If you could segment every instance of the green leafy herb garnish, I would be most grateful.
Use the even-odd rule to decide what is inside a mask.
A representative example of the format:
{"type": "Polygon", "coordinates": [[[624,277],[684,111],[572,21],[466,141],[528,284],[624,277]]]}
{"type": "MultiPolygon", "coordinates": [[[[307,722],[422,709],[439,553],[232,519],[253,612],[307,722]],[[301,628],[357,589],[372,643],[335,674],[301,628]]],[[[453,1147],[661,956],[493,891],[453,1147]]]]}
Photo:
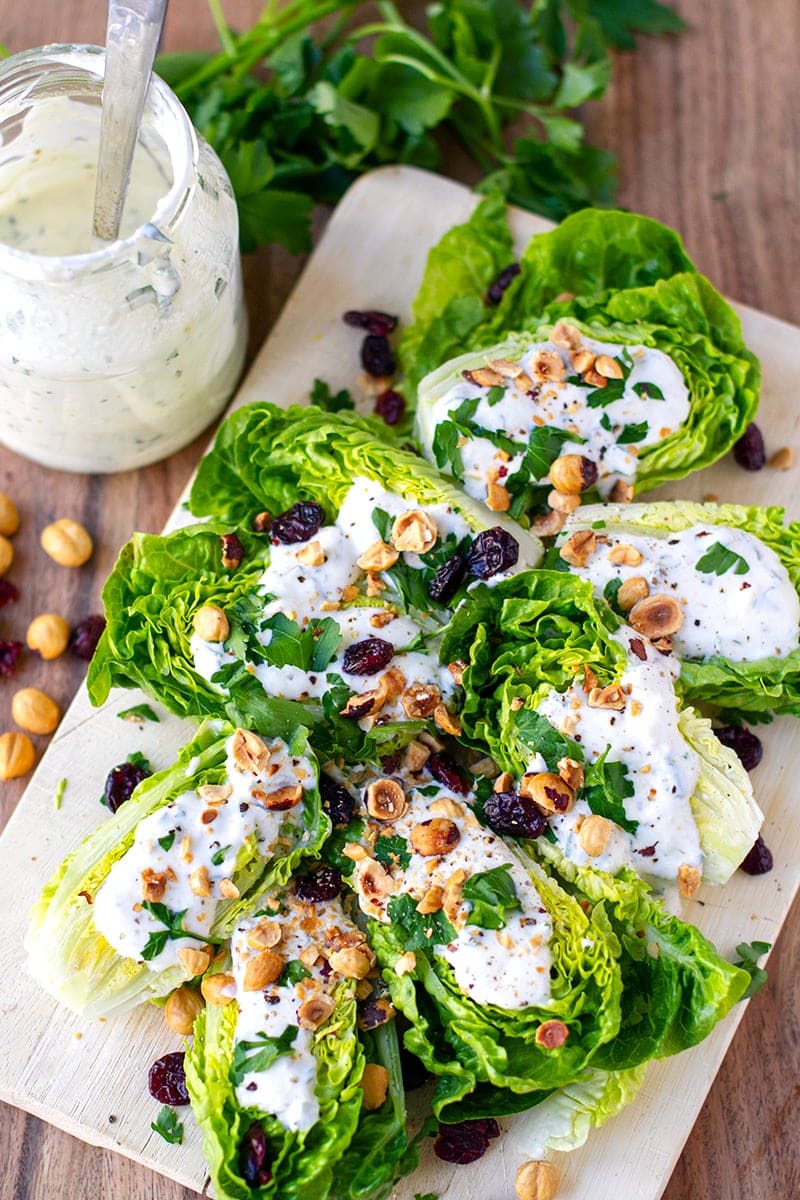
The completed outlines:
{"type": "Polygon", "coordinates": [[[150,961],[158,956],[164,948],[168,940],[179,940],[185,938],[190,938],[211,945],[216,944],[214,940],[193,931],[186,931],[183,927],[182,922],[188,910],[176,911],[171,910],[165,905],[159,902],[143,901],[142,908],[149,913],[165,927],[161,930],[151,932],[141,954],[142,959],[150,961]]]}
{"type": "Polygon", "coordinates": [[[633,391],[642,398],[663,401],[665,398],[663,393],[658,386],[650,382],[641,382],[633,385],[633,391]]]}
{"type": "Polygon", "coordinates": [[[374,847],[374,858],[383,865],[391,867],[396,865],[403,869],[407,868],[411,860],[411,855],[407,848],[406,839],[399,835],[385,835],[378,838],[374,847]]]}
{"type": "Polygon", "coordinates": [[[305,979],[310,978],[311,972],[298,960],[289,960],[284,968],[278,980],[279,986],[292,986],[305,979]]]}
{"type": "Polygon", "coordinates": [[[310,403],[328,412],[336,413],[342,411],[355,409],[355,403],[348,389],[341,389],[333,394],[328,384],[320,379],[315,378],[310,397],[310,403]]]}
{"type": "Polygon", "coordinates": [[[505,865],[469,876],[463,887],[463,897],[472,903],[473,907],[467,919],[467,924],[489,929],[500,929],[506,927],[505,913],[521,909],[513,880],[510,876],[510,863],[505,865]]]}
{"type": "Polygon", "coordinates": [[[493,407],[501,401],[505,394],[505,388],[498,385],[490,388],[487,394],[486,399],[489,406],[493,407]]]}
{"type": "Polygon", "coordinates": [[[515,733],[523,744],[542,755],[549,770],[556,770],[558,761],[564,757],[570,757],[579,762],[583,761],[583,753],[579,745],[556,730],[543,715],[531,709],[522,708],[515,716],[515,733]]]}
{"type": "Polygon", "coordinates": [[[231,845],[218,848],[212,855],[211,860],[212,864],[216,866],[221,866],[227,853],[231,849],[231,845]]]}
{"type": "Polygon", "coordinates": [[[149,774],[152,774],[152,767],[150,762],[140,751],[135,751],[128,755],[126,761],[141,768],[141,769],[149,774]]]}
{"type": "Polygon", "coordinates": [[[158,1134],[166,1141],[173,1144],[182,1144],[183,1138],[183,1125],[177,1116],[175,1110],[165,1104],[160,1111],[156,1121],[151,1123],[151,1129],[158,1134]]]}
{"type": "Polygon", "coordinates": [[[611,747],[607,746],[602,755],[593,762],[585,766],[583,794],[593,814],[605,817],[618,825],[629,833],[635,834],[638,829],[638,822],[627,817],[622,800],[634,796],[635,788],[628,776],[626,765],[621,762],[606,760],[611,747]]]}
{"type": "Polygon", "coordinates": [[[740,555],[732,551],[719,542],[715,542],[695,564],[695,569],[704,573],[712,573],[721,576],[733,568],[735,574],[740,575],[748,573],[750,569],[749,563],[740,555]]]}
{"type": "Polygon", "coordinates": [[[246,1074],[265,1071],[269,1067],[280,1057],[290,1054],[299,1029],[290,1025],[277,1038],[262,1034],[257,1036],[255,1040],[238,1042],[235,1046],[230,1075],[234,1087],[241,1084],[246,1074]]]}
{"type": "Polygon", "coordinates": [[[620,578],[611,578],[605,585],[603,589],[603,595],[610,608],[621,615],[621,611],[618,601],[618,594],[624,581],[620,578]]]}
{"type": "Polygon", "coordinates": [[[174,843],[176,834],[173,830],[166,835],[157,839],[159,844],[164,852],[168,852],[172,847],[174,843]]]}
{"type": "Polygon", "coordinates": [[[66,778],[62,778],[57,785],[54,797],[54,807],[57,812],[61,809],[63,798],[68,782],[66,778]]]}
{"type": "Polygon", "coordinates": [[[741,999],[745,999],[757,993],[767,981],[768,977],[766,970],[758,966],[758,959],[767,953],[771,948],[771,943],[755,941],[751,943],[742,943],[737,945],[736,951],[740,958],[733,965],[747,971],[750,975],[750,984],[741,999]]]}
{"type": "Polygon", "coordinates": [[[647,435],[649,431],[649,425],[647,421],[634,424],[625,425],[617,440],[618,445],[634,444],[643,440],[647,435]]]}
{"type": "Polygon", "coordinates": [[[446,945],[455,940],[458,933],[442,911],[425,914],[417,913],[416,903],[409,894],[390,897],[387,909],[388,917],[396,925],[402,928],[406,936],[405,943],[406,950],[428,950],[436,944],[446,945]]]}
{"type": "Polygon", "coordinates": [[[134,721],[146,721],[160,723],[160,718],[155,712],[150,705],[144,703],[121,711],[117,714],[119,719],[134,721]]]}

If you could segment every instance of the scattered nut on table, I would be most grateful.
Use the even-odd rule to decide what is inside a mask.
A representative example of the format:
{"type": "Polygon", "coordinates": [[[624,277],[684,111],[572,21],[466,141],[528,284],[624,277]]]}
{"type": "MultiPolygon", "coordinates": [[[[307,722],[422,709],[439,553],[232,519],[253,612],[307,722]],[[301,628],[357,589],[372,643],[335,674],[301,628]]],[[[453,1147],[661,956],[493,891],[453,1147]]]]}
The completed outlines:
{"type": "Polygon", "coordinates": [[[7,494],[0,492],[0,534],[9,537],[13,536],[17,531],[19,527],[19,515],[15,504],[7,494]]]}
{"type": "Polygon", "coordinates": [[[515,1179],[515,1190],[518,1200],[553,1200],[557,1193],[560,1180],[560,1172],[555,1165],[545,1160],[531,1160],[524,1163],[518,1168],[515,1179]]]}
{"type": "Polygon", "coordinates": [[[18,690],[12,700],[12,718],[22,729],[35,734],[51,734],[59,723],[61,716],[60,708],[52,698],[39,689],[29,687],[18,690]]]}
{"type": "Polygon", "coordinates": [[[44,528],[40,536],[41,546],[51,558],[62,566],[77,567],[86,563],[93,553],[93,541],[87,530],[78,522],[69,518],[62,518],[44,528]]]}
{"type": "Polygon", "coordinates": [[[12,544],[4,535],[0,534],[0,578],[9,570],[14,558],[14,552],[12,544]]]}
{"type": "Polygon", "coordinates": [[[5,732],[0,737],[0,779],[5,781],[14,779],[24,775],[32,768],[35,758],[35,753],[33,745],[29,737],[25,733],[11,732],[5,732]]]}
{"type": "Polygon", "coordinates": [[[60,615],[49,613],[38,615],[30,624],[26,634],[26,641],[29,648],[38,652],[43,659],[50,660],[57,658],[67,649],[70,633],[69,623],[60,615]]]}

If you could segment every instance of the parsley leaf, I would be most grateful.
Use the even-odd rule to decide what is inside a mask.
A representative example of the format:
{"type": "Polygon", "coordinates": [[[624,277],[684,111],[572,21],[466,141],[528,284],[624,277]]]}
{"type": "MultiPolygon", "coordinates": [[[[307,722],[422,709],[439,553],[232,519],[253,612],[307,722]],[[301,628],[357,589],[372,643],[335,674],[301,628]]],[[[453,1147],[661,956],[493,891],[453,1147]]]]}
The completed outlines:
{"type": "Polygon", "coordinates": [[[421,914],[416,911],[416,903],[410,895],[404,894],[390,898],[387,908],[388,915],[392,923],[400,927],[406,935],[405,950],[420,950],[429,951],[433,945],[445,945],[455,940],[458,933],[441,910],[433,913],[421,914]]]}
{"type": "Polygon", "coordinates": [[[227,853],[232,847],[228,845],[219,848],[212,854],[211,859],[212,864],[216,866],[221,866],[227,853]]]}
{"type": "Polygon", "coordinates": [[[386,511],[379,507],[375,507],[372,512],[372,520],[381,540],[387,543],[390,543],[393,519],[386,511]]]}
{"type": "Polygon", "coordinates": [[[327,412],[336,413],[342,411],[355,409],[355,403],[348,389],[341,389],[333,394],[328,384],[320,379],[315,379],[310,396],[309,402],[327,412]]]}
{"type": "Polygon", "coordinates": [[[174,1109],[164,1104],[155,1122],[151,1122],[151,1129],[158,1134],[166,1141],[173,1144],[182,1144],[183,1138],[183,1126],[174,1109]]]}
{"type": "Polygon", "coordinates": [[[292,986],[305,979],[311,977],[311,973],[300,960],[292,959],[287,962],[278,980],[278,986],[292,986]]]}
{"type": "Polygon", "coordinates": [[[633,385],[633,391],[640,397],[644,399],[650,399],[662,401],[665,399],[663,392],[658,386],[651,382],[640,382],[633,385]]]}
{"type": "Polygon", "coordinates": [[[636,444],[646,437],[649,431],[649,425],[646,420],[640,423],[625,425],[617,440],[617,445],[636,444]]]}
{"type": "Polygon", "coordinates": [[[117,714],[118,718],[131,721],[146,721],[159,723],[160,719],[150,705],[144,703],[121,711],[117,714]]]}
{"type": "Polygon", "coordinates": [[[463,465],[459,445],[461,434],[456,424],[449,420],[441,421],[436,427],[432,443],[432,452],[437,466],[441,469],[449,469],[452,474],[458,481],[463,482],[463,465]]]}
{"type": "Polygon", "coordinates": [[[750,568],[749,563],[740,555],[732,551],[719,542],[715,542],[695,564],[695,569],[704,573],[711,573],[721,576],[733,568],[736,575],[748,574],[750,568]]]}
{"type": "Polygon", "coordinates": [[[473,906],[466,923],[488,929],[500,929],[506,927],[505,913],[521,909],[513,880],[510,875],[511,864],[505,864],[487,871],[474,874],[463,884],[463,898],[471,902],[473,906]]]}
{"type": "Polygon", "coordinates": [[[376,860],[385,866],[391,867],[396,865],[403,869],[407,868],[411,860],[411,855],[407,848],[407,840],[399,835],[383,835],[376,840],[374,848],[374,856],[376,860]]]}
{"type": "Polygon", "coordinates": [[[157,839],[159,844],[164,852],[168,852],[172,847],[174,843],[176,834],[173,830],[167,834],[157,839]]]}
{"type": "Polygon", "coordinates": [[[193,931],[184,930],[182,923],[188,909],[176,912],[159,902],[143,901],[141,907],[165,927],[161,930],[151,932],[141,954],[142,960],[151,961],[161,953],[168,940],[177,940],[189,938],[211,945],[217,945],[214,940],[193,931]]]}
{"type": "Polygon", "coordinates": [[[126,759],[127,762],[139,767],[148,774],[152,774],[152,766],[148,759],[140,751],[135,751],[128,755],[126,759]]]}
{"type": "Polygon", "coordinates": [[[297,1026],[289,1025],[280,1035],[273,1037],[261,1033],[252,1041],[241,1041],[235,1045],[230,1074],[231,1081],[235,1087],[242,1083],[246,1074],[266,1071],[279,1057],[291,1054],[294,1042],[299,1032],[297,1026]]]}
{"type": "Polygon", "coordinates": [[[611,748],[608,745],[602,755],[593,762],[585,766],[583,794],[593,814],[604,816],[628,832],[635,834],[638,828],[638,822],[627,817],[622,800],[634,795],[634,786],[629,778],[625,764],[621,762],[606,760],[611,748]]]}
{"type": "Polygon", "coordinates": [[[610,608],[619,615],[623,615],[618,602],[618,594],[624,581],[620,578],[611,578],[605,585],[603,589],[603,596],[610,608]]]}
{"type": "Polygon", "coordinates": [[[773,944],[760,941],[755,941],[751,943],[742,943],[737,945],[736,949],[739,959],[733,965],[747,971],[751,975],[750,984],[741,999],[745,999],[757,993],[767,981],[768,977],[766,970],[758,966],[758,959],[767,953],[773,944]]]}
{"type": "Polygon", "coordinates": [[[579,762],[583,762],[583,752],[579,745],[556,730],[542,714],[530,709],[523,708],[515,715],[515,732],[521,742],[533,751],[540,753],[544,758],[549,770],[556,770],[558,761],[563,757],[571,757],[579,762]]]}

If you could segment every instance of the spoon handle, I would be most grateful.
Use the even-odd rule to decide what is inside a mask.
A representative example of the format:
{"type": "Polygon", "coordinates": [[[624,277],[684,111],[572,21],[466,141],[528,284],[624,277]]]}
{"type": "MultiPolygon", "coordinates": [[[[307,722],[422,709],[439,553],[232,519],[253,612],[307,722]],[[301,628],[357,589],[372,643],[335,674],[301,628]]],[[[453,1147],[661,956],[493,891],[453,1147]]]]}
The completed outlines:
{"type": "Polygon", "coordinates": [[[99,238],[110,242],[118,237],[122,213],[129,183],[131,165],[155,57],[163,26],[168,0],[109,0],[98,170],[94,205],[93,232],[99,238]]]}

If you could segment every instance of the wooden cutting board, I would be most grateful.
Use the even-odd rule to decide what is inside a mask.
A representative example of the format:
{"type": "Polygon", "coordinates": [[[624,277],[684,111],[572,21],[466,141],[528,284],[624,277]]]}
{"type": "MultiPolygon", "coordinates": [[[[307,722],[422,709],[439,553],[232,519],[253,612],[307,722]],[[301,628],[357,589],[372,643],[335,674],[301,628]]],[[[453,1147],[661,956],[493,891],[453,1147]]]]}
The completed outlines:
{"type": "MultiPolygon", "coordinates": [[[[198,1131],[188,1114],[183,1145],[169,1145],[149,1129],[160,1108],[147,1094],[146,1072],[153,1059],[179,1047],[180,1039],[167,1028],[159,1011],[150,1008],[108,1022],[78,1018],[57,1007],[25,974],[22,942],[28,912],[46,879],[64,856],[104,815],[97,802],[109,767],[139,749],[160,769],[168,765],[193,726],[162,713],[161,724],[133,725],[116,716],[142,699],[137,692],[115,693],[103,709],[93,711],[82,688],[67,713],[0,842],[0,960],[5,965],[0,997],[0,1097],[91,1143],[114,1149],[200,1192],[207,1180],[198,1131]],[[53,799],[59,779],[68,780],[61,808],[56,812],[53,799]]],[[[303,401],[316,377],[335,387],[354,386],[360,335],[340,322],[345,309],[377,307],[407,319],[429,247],[452,225],[467,218],[476,198],[460,185],[410,168],[387,168],[362,178],[340,204],[273,332],[238,393],[233,405],[266,399],[282,405],[303,401]]],[[[584,1148],[561,1158],[563,1200],[658,1200],[745,1009],[741,1004],[700,1047],[650,1068],[644,1087],[632,1105],[591,1137],[584,1148]]],[[[790,783],[800,772],[800,750],[795,723],[787,717],[764,729],[765,759],[752,776],[758,799],[766,814],[765,835],[775,857],[775,870],[757,879],[739,873],[724,889],[704,889],[683,911],[730,958],[738,941],[774,941],[800,883],[797,819],[789,809],[790,783]]],[[[467,1168],[451,1167],[436,1160],[427,1144],[420,1169],[395,1189],[397,1200],[432,1190],[443,1200],[512,1200],[514,1173],[536,1143],[536,1110],[503,1123],[504,1133],[483,1159],[467,1168]]],[[[749,346],[761,357],[764,375],[760,421],[772,447],[797,445],[800,411],[794,402],[800,330],[738,305],[749,346]]],[[[662,492],[697,499],[714,492],[721,500],[784,505],[798,517],[797,471],[746,473],[728,460],[662,492]]],[[[515,211],[512,224],[520,247],[549,224],[529,214],[515,211]]],[[[168,527],[185,522],[185,512],[178,505],[168,527]]]]}

